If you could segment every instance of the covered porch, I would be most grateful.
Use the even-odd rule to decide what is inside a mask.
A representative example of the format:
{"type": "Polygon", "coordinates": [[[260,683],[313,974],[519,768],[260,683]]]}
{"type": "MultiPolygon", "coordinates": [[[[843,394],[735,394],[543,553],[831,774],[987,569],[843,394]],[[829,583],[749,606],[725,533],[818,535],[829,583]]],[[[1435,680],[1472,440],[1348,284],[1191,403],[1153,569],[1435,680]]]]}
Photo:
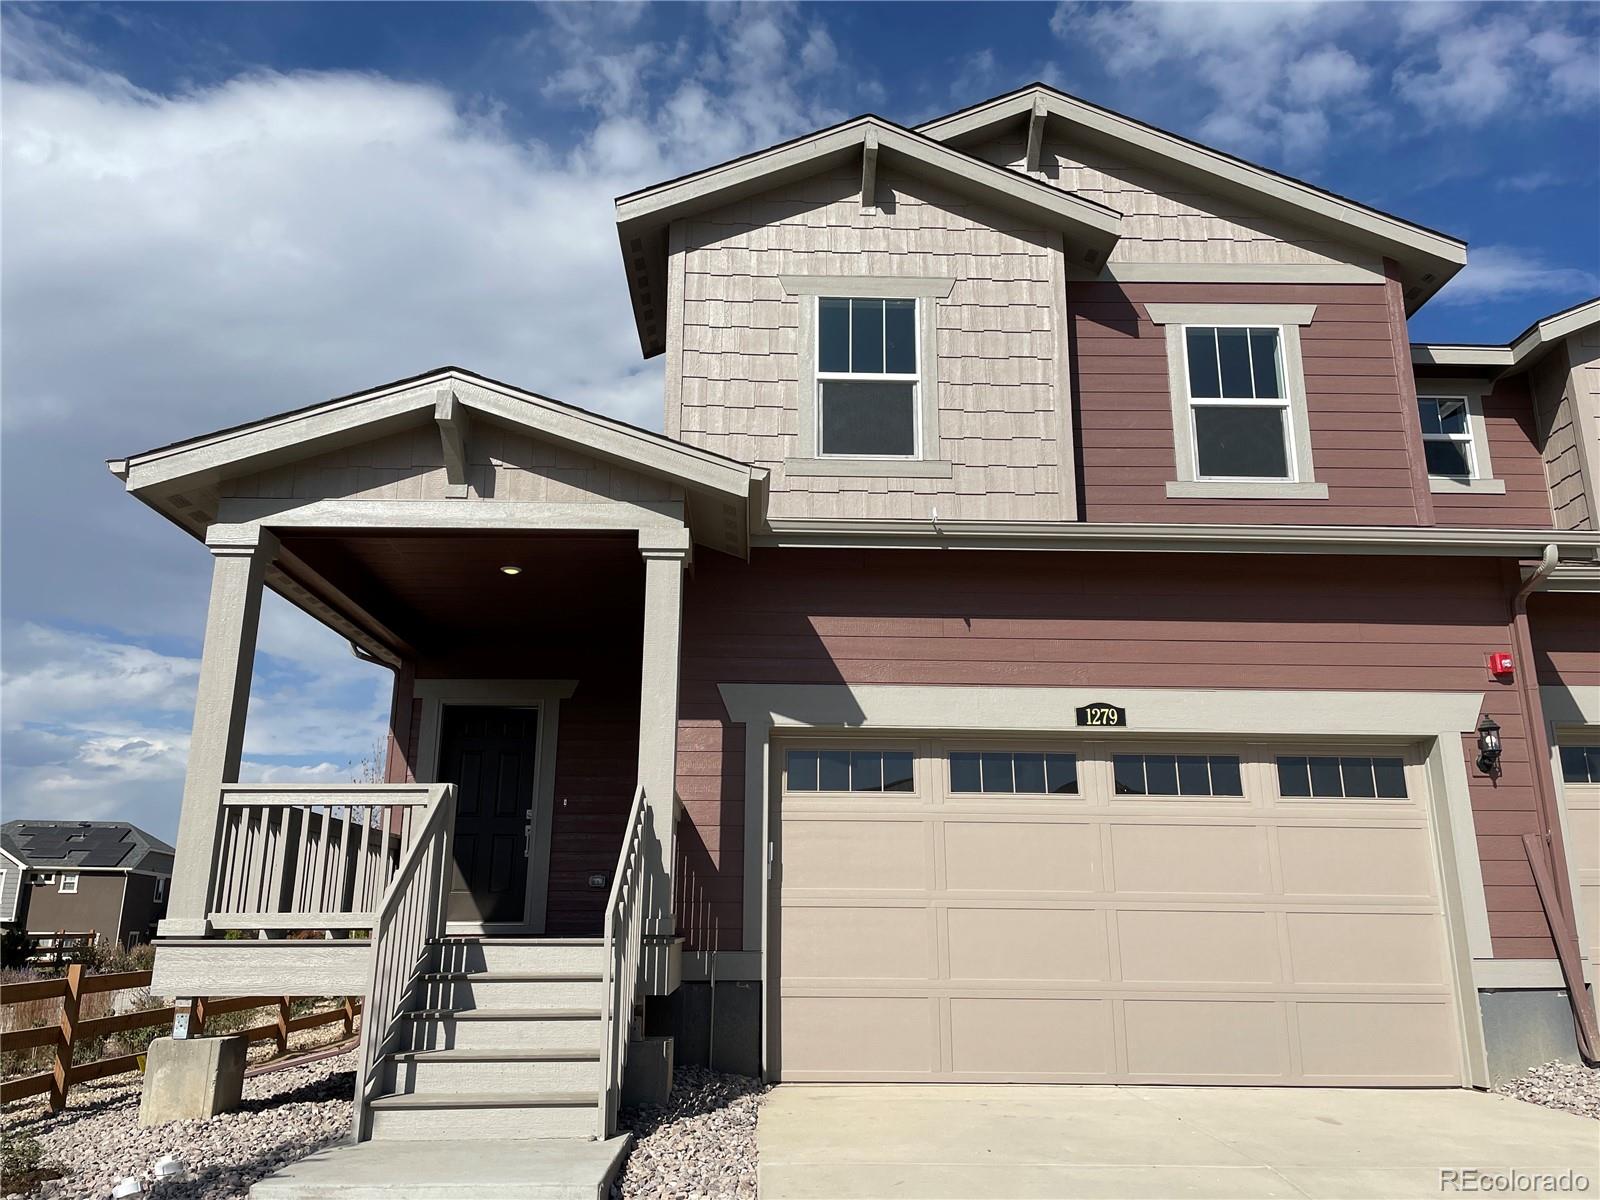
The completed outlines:
{"type": "Polygon", "coordinates": [[[452,369],[110,464],[129,490],[204,541],[212,556],[210,596],[168,915],[159,928],[154,989],[180,997],[258,992],[368,995],[365,1064],[375,1063],[451,938],[590,939],[603,948],[608,1045],[643,997],[673,990],[678,974],[672,910],[679,657],[683,583],[696,543],[742,553],[752,470],[647,433],[452,369]],[[269,588],[348,639],[354,654],[394,673],[384,782],[296,787],[238,781],[262,595],[269,588]]]}

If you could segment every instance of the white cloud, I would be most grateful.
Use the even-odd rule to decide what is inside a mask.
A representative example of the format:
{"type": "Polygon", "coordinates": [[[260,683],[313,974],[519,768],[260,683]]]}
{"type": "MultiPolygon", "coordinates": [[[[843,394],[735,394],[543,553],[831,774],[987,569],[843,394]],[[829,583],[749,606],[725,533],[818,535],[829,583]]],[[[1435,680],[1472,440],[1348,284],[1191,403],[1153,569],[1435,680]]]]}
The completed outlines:
{"type": "MultiPolygon", "coordinates": [[[[102,460],[453,362],[650,427],[661,421],[661,361],[641,362],[618,251],[611,200],[628,190],[767,145],[839,118],[830,97],[876,86],[870,75],[838,84],[840,52],[825,29],[791,6],[717,7],[702,15],[703,35],[652,41],[641,33],[647,8],[637,4],[530,8],[536,27],[521,50],[565,63],[543,90],[548,104],[574,106],[545,137],[514,133],[497,104],[371,73],[252,71],[209,85],[150,92],[110,70],[45,9],[6,8],[0,198],[5,210],[5,409],[5,794],[7,811],[117,812],[169,832],[181,781],[211,564],[203,549],[121,494],[102,460]]],[[[386,718],[389,674],[355,661],[342,641],[270,597],[264,606],[257,677],[247,727],[247,770],[278,777],[346,777],[347,764],[368,754],[386,718]]]]}
{"type": "Polygon", "coordinates": [[[1539,251],[1505,245],[1489,245],[1470,249],[1468,265],[1438,293],[1435,303],[1443,305],[1473,304],[1489,300],[1533,296],[1548,297],[1553,306],[1559,300],[1574,299],[1600,291],[1600,279],[1591,271],[1550,264],[1539,251]]]}
{"type": "Polygon", "coordinates": [[[1564,181],[1562,176],[1553,171],[1540,169],[1507,176],[1497,176],[1494,185],[1496,190],[1527,193],[1561,185],[1564,181]]]}
{"type": "Polygon", "coordinates": [[[1585,109],[1600,95],[1600,56],[1582,5],[1375,4],[1324,0],[1302,3],[1144,3],[1125,5],[1068,2],[1056,8],[1051,28],[1066,45],[1089,44],[1112,77],[1172,87],[1200,109],[1188,118],[1202,135],[1235,152],[1305,164],[1325,153],[1331,127],[1384,130],[1397,103],[1414,111],[1410,125],[1474,127],[1489,120],[1585,109]]]}

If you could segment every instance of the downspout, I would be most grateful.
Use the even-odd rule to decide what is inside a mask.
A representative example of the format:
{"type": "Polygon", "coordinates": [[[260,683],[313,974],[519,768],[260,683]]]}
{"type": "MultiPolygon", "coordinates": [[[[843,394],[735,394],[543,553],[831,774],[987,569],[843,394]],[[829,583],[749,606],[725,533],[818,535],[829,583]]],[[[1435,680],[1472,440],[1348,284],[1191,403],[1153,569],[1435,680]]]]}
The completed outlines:
{"type": "Polygon", "coordinates": [[[1551,764],[1552,755],[1543,714],[1527,611],[1528,599],[1549,577],[1558,564],[1558,546],[1549,544],[1537,568],[1516,593],[1512,603],[1510,630],[1516,667],[1515,677],[1528,727],[1536,807],[1543,831],[1523,835],[1523,844],[1556,952],[1572,1011],[1578,1048],[1584,1061],[1591,1066],[1599,1063],[1600,1033],[1584,976],[1572,893],[1551,764]]]}

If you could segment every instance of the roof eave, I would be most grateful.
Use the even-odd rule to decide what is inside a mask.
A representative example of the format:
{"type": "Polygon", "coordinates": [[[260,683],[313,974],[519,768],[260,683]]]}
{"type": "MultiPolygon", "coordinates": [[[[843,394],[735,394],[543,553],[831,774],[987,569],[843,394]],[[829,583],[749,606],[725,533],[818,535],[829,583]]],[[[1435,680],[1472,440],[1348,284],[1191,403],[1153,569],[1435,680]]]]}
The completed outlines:
{"type": "Polygon", "coordinates": [[[796,140],[619,198],[616,204],[619,243],[628,277],[642,352],[648,358],[664,351],[667,296],[667,235],[673,221],[767,191],[846,163],[861,153],[869,131],[876,137],[879,160],[981,197],[998,209],[1018,213],[1067,233],[1069,248],[1079,265],[1100,269],[1120,234],[1121,216],[1115,211],[1006,168],[985,162],[875,116],[865,116],[796,140]]]}
{"type": "Polygon", "coordinates": [[[918,131],[938,140],[961,144],[986,137],[1031,114],[1036,103],[1043,104],[1047,116],[1070,122],[1082,132],[1204,176],[1227,191],[1246,195],[1268,211],[1290,211],[1300,223],[1339,231],[1343,238],[1393,260],[1399,267],[1407,314],[1415,312],[1467,263],[1466,242],[1404,220],[1052,89],[1043,84],[1035,84],[918,126],[918,131]]]}

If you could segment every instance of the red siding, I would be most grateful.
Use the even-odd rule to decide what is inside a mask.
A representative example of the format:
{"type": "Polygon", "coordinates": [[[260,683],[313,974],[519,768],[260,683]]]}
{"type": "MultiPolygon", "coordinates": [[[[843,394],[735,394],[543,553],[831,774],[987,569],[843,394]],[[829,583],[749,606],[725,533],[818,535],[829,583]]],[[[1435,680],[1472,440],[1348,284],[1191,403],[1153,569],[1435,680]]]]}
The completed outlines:
{"type": "Polygon", "coordinates": [[[1538,594],[1529,601],[1529,627],[1535,651],[1537,679],[1541,685],[1564,685],[1570,689],[1600,689],[1600,596],[1585,594],[1538,594]]]}
{"type": "MultiPolygon", "coordinates": [[[[1433,498],[1439,525],[1482,527],[1554,527],[1550,495],[1534,423],[1533,404],[1525,374],[1499,381],[1484,402],[1484,417],[1493,476],[1506,484],[1505,495],[1435,493],[1433,498]]],[[[1440,390],[1435,382],[1421,378],[1416,385],[1424,394],[1440,390]]]]}
{"type": "Polygon", "coordinates": [[[1416,420],[1396,374],[1394,340],[1384,285],[1254,285],[1097,283],[1069,284],[1068,305],[1074,341],[1075,394],[1080,416],[1084,516],[1089,521],[1174,521],[1321,524],[1415,525],[1419,523],[1405,420],[1416,420]],[[1167,499],[1164,484],[1176,478],[1164,328],[1151,324],[1143,307],[1148,302],[1316,304],[1315,320],[1300,331],[1316,479],[1330,487],[1328,501],[1220,501],[1167,499]]]}
{"type": "MultiPolygon", "coordinates": [[[[1334,559],[1310,556],[1202,557],[1024,553],[757,550],[749,565],[712,553],[700,555],[686,595],[679,784],[686,811],[680,830],[680,926],[694,946],[739,949],[742,876],[744,729],[729,724],[715,686],[721,682],[859,683],[1426,690],[1485,693],[1485,708],[1502,726],[1505,749],[1498,781],[1469,772],[1497,955],[1550,956],[1550,942],[1528,906],[1531,881],[1519,834],[1537,829],[1530,758],[1516,688],[1488,679],[1485,656],[1508,647],[1508,581],[1499,563],[1483,560],[1334,559]]],[[[1473,758],[1472,735],[1463,731],[1463,754],[1473,758]]]]}

